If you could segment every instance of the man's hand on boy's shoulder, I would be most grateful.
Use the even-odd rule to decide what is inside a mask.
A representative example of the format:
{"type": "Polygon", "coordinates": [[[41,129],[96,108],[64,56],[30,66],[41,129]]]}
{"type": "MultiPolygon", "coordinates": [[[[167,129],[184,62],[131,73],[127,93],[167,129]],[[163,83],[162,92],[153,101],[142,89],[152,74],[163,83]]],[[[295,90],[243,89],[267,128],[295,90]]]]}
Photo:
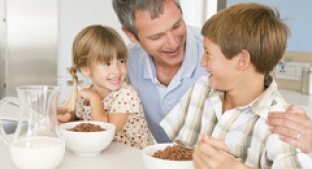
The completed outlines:
{"type": "Polygon", "coordinates": [[[305,110],[300,107],[295,105],[291,105],[286,111],[285,113],[277,112],[270,112],[269,115],[267,122],[270,127],[271,131],[280,135],[280,139],[290,144],[295,146],[305,153],[311,153],[312,151],[312,121],[305,110]]]}

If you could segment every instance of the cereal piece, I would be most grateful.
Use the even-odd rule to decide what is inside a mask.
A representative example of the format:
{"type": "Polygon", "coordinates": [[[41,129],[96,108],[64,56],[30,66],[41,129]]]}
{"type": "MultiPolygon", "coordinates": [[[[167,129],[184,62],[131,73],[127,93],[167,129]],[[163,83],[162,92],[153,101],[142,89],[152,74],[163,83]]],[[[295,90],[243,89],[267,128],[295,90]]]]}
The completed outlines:
{"type": "Polygon", "coordinates": [[[67,129],[68,131],[81,132],[93,132],[104,131],[106,130],[99,125],[94,124],[90,123],[81,123],[72,128],[67,129]]]}

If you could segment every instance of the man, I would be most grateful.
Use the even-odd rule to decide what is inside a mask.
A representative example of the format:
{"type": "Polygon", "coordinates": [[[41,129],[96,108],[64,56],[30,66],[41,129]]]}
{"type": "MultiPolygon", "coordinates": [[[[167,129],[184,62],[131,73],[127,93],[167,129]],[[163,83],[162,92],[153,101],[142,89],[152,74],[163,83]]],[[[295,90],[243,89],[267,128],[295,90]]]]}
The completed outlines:
{"type": "MultiPolygon", "coordinates": [[[[186,25],[183,19],[181,7],[178,0],[160,0],[156,1],[146,0],[112,0],[114,9],[122,26],[122,29],[132,43],[129,48],[128,78],[133,86],[138,90],[143,106],[149,128],[157,142],[171,142],[159,123],[178,101],[183,95],[195,82],[200,77],[208,74],[199,64],[203,54],[202,37],[200,30],[186,25]]],[[[285,136],[285,133],[301,133],[301,138],[297,139],[299,134],[295,134],[295,140],[285,141],[296,146],[306,152],[310,152],[312,147],[312,134],[305,133],[307,128],[312,132],[312,123],[311,119],[307,119],[305,115],[301,114],[291,118],[286,118],[279,115],[275,115],[269,118],[268,124],[272,126],[273,131],[285,136]],[[300,121],[303,117],[308,125],[295,130],[293,126],[293,120],[300,121]],[[305,142],[300,140],[304,138],[305,142]]]]}
{"type": "Polygon", "coordinates": [[[143,106],[146,115],[146,119],[150,129],[157,142],[171,142],[171,141],[160,126],[159,123],[169,111],[200,76],[206,75],[205,71],[199,64],[201,58],[203,54],[202,41],[202,37],[200,34],[200,30],[187,26],[184,21],[182,15],[182,11],[178,0],[160,0],[156,1],[144,0],[113,0],[113,6],[118,18],[122,25],[122,29],[133,44],[129,47],[128,76],[131,84],[138,90],[143,106]]]}

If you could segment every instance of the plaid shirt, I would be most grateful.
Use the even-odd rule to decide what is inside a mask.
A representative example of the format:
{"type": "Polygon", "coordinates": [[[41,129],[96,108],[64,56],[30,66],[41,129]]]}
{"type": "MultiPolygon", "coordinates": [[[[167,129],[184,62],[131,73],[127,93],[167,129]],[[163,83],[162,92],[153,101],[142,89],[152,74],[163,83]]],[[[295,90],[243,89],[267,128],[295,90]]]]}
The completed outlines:
{"type": "Polygon", "coordinates": [[[269,127],[265,122],[270,111],[285,111],[287,105],[277,88],[277,84],[273,81],[265,91],[259,97],[249,104],[245,106],[240,106],[222,113],[222,103],[225,92],[209,89],[208,77],[204,76],[197,81],[193,86],[183,97],[179,102],[160,123],[168,135],[171,140],[182,140],[192,144],[196,144],[201,134],[207,134],[224,141],[232,153],[239,157],[239,160],[245,164],[252,167],[263,168],[289,169],[290,168],[312,168],[312,159],[306,154],[302,153],[297,149],[281,141],[276,134],[270,132],[269,127]]]}

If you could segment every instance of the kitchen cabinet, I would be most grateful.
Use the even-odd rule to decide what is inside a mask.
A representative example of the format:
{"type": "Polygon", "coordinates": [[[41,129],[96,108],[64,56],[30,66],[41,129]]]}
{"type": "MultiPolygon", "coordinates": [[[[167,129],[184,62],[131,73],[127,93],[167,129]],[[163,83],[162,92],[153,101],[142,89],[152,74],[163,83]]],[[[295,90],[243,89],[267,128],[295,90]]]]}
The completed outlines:
{"type": "Polygon", "coordinates": [[[18,86],[28,84],[56,84],[56,65],[57,59],[56,55],[57,51],[57,0],[0,0],[0,98],[7,96],[15,96],[16,94],[15,88],[18,86]]]}

